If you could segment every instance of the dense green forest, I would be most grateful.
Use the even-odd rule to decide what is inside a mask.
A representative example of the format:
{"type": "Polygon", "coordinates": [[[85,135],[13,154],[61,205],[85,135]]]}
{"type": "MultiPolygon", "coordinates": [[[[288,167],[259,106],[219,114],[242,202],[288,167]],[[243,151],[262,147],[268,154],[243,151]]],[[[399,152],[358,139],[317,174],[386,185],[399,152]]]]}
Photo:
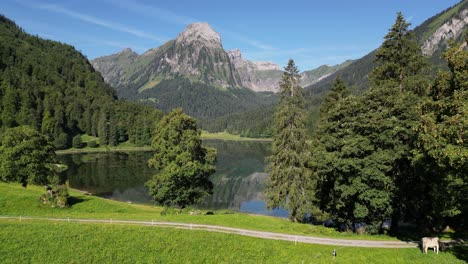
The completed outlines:
{"type": "Polygon", "coordinates": [[[46,40],[28,34],[6,17],[0,16],[0,131],[21,125],[27,125],[49,136],[53,141],[56,148],[67,148],[71,146],[74,135],[87,134],[100,137],[101,144],[115,145],[121,142],[129,141],[136,144],[148,144],[156,121],[160,119],[162,115],[159,111],[141,105],[118,101],[114,90],[106,84],[100,74],[94,70],[88,60],[71,46],[54,41],[46,40]]]}
{"type": "Polygon", "coordinates": [[[301,125],[293,122],[305,110],[280,103],[275,113],[274,147],[295,133],[269,160],[272,172],[283,171],[283,174],[275,173],[270,179],[279,190],[268,196],[269,202],[277,202],[279,196],[289,209],[293,202],[294,211],[288,213],[293,220],[306,221],[309,215],[314,221],[323,217],[323,212],[344,230],[350,229],[357,231],[365,226],[366,233],[380,232],[382,222],[391,219],[391,233],[400,234],[399,225],[401,221],[417,227],[419,233],[441,232],[447,225],[463,233],[466,232],[468,205],[468,53],[466,49],[468,39],[463,40],[462,43],[451,42],[444,55],[449,70],[440,70],[434,80],[426,73],[431,66],[423,55],[415,35],[400,12],[381,46],[375,53],[375,67],[369,75],[370,88],[360,95],[353,95],[341,79],[336,79],[330,92],[325,97],[320,109],[320,119],[311,139],[310,155],[302,155],[301,125]],[[294,203],[305,198],[298,197],[298,193],[307,195],[312,205],[302,202],[298,209],[294,203]],[[304,180],[297,175],[313,175],[309,177],[303,191],[298,191],[304,180]],[[277,117],[289,113],[289,118],[283,119],[277,117]],[[288,154],[290,149],[297,148],[294,155],[288,154]],[[285,166],[283,163],[295,161],[293,164],[285,166]],[[285,177],[287,184],[277,174],[285,177]]]}
{"type": "Polygon", "coordinates": [[[276,102],[277,98],[274,94],[268,93],[256,93],[250,90],[243,88],[219,88],[182,77],[178,77],[174,79],[161,81],[154,89],[147,89],[128,99],[131,100],[137,100],[162,110],[168,112],[175,108],[180,107],[188,114],[202,121],[202,124],[221,116],[242,112],[262,107],[276,102]]]}

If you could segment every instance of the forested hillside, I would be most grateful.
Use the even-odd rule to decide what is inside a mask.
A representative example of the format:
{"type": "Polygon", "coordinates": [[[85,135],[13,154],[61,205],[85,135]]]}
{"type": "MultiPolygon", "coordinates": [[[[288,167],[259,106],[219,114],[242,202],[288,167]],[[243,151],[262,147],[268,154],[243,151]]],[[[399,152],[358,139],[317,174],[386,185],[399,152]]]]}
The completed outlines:
{"type": "Polygon", "coordinates": [[[21,125],[28,125],[51,137],[57,149],[70,147],[73,136],[86,133],[101,138],[101,144],[115,144],[129,140],[134,143],[141,144],[148,143],[150,130],[154,127],[154,121],[160,118],[160,112],[144,106],[117,101],[117,97],[112,87],[106,84],[100,74],[95,71],[87,59],[72,46],[30,35],[26,33],[13,22],[4,16],[0,16],[0,130],[21,125]]]}
{"type": "MultiPolygon", "coordinates": [[[[430,76],[435,77],[436,73],[439,69],[448,69],[447,63],[443,57],[443,52],[446,50],[449,39],[453,39],[457,42],[461,42],[466,35],[466,22],[468,14],[468,1],[466,0],[441,12],[430,18],[414,29],[415,36],[418,43],[422,48],[425,55],[426,59],[430,66],[425,72],[430,76]]],[[[328,93],[332,86],[333,81],[339,76],[346,84],[350,89],[353,94],[361,94],[369,88],[369,83],[368,76],[375,66],[374,62],[376,58],[374,50],[360,59],[353,61],[348,65],[339,70],[334,72],[309,86],[305,87],[306,98],[308,113],[307,127],[314,128],[318,118],[318,110],[323,97],[328,93]]],[[[228,132],[252,136],[271,136],[271,126],[267,125],[272,123],[272,115],[275,106],[271,105],[261,109],[257,109],[240,114],[235,114],[221,117],[216,119],[211,125],[205,128],[216,132],[227,130],[228,132]]]]}

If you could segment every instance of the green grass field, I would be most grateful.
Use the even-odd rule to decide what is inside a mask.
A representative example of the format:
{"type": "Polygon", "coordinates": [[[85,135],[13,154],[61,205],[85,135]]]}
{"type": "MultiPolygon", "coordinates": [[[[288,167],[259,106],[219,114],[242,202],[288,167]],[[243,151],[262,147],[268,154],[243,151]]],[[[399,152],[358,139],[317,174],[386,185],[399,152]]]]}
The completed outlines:
{"type": "MultiPolygon", "coordinates": [[[[38,263],[87,263],[91,262],[118,263],[126,262],[181,263],[302,263],[351,263],[464,263],[458,259],[468,256],[465,249],[454,252],[442,252],[437,256],[433,254],[423,255],[419,249],[375,249],[338,247],[339,255],[334,261],[331,257],[331,251],[337,247],[302,244],[294,245],[294,242],[277,241],[201,231],[166,228],[109,224],[90,224],[43,222],[38,221],[0,220],[0,262],[13,263],[33,262],[38,263]]],[[[123,203],[85,195],[78,191],[71,190],[74,204],[69,208],[62,209],[49,207],[40,203],[38,198],[43,191],[43,187],[29,186],[25,189],[16,184],[0,183],[0,216],[33,216],[40,217],[145,220],[169,221],[191,223],[211,224],[255,230],[338,238],[357,239],[395,240],[395,238],[384,236],[357,235],[352,233],[340,233],[326,227],[291,223],[287,220],[278,218],[220,211],[215,211],[215,215],[189,215],[187,210],[178,214],[160,215],[163,208],[154,206],[123,203]]]]}
{"type": "Polygon", "coordinates": [[[0,254],[2,263],[464,263],[450,253],[442,252],[438,255],[432,252],[426,255],[421,253],[419,249],[378,249],[323,246],[280,241],[268,240],[225,234],[196,231],[148,227],[98,224],[54,223],[7,221],[0,221],[0,254]],[[331,254],[333,249],[337,249],[337,258],[333,259],[331,254]]]}

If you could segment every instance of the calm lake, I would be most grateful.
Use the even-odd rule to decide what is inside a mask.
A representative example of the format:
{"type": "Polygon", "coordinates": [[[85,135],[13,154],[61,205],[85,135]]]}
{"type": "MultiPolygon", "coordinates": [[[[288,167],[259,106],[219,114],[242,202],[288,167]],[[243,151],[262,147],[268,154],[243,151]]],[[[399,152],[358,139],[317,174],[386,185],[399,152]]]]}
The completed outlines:
{"type": "MultiPolygon", "coordinates": [[[[217,171],[210,177],[214,185],[213,195],[209,197],[201,204],[197,205],[198,208],[215,210],[220,209],[229,209],[235,211],[269,215],[283,217],[287,217],[287,211],[282,209],[270,211],[265,208],[265,204],[262,200],[261,193],[264,188],[265,170],[265,157],[269,155],[271,143],[211,140],[203,142],[207,146],[216,148],[218,152],[217,171]]],[[[89,192],[95,195],[115,200],[138,203],[151,203],[151,199],[148,195],[144,184],[156,172],[147,166],[147,161],[151,156],[151,152],[113,152],[111,153],[88,153],[59,155],[58,157],[61,162],[68,165],[69,169],[66,173],[71,187],[89,192]]]]}

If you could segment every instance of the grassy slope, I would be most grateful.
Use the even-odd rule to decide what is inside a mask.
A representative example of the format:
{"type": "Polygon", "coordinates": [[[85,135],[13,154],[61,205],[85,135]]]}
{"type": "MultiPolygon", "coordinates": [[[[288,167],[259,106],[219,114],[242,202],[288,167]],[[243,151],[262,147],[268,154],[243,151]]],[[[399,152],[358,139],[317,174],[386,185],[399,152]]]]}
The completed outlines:
{"type": "Polygon", "coordinates": [[[381,236],[358,235],[351,233],[341,233],[329,228],[321,226],[317,226],[292,223],[285,219],[266,216],[262,216],[239,213],[234,213],[223,211],[216,211],[214,215],[190,215],[186,212],[180,214],[160,215],[163,208],[155,206],[136,204],[129,204],[122,202],[113,201],[97,197],[85,195],[78,191],[72,190],[71,193],[76,203],[70,208],[65,209],[51,208],[39,203],[39,196],[44,192],[43,187],[35,186],[30,186],[26,189],[16,184],[8,184],[0,182],[0,215],[7,216],[30,216],[84,218],[101,219],[144,220],[150,221],[153,220],[220,225],[255,230],[319,236],[324,237],[329,237],[359,239],[395,240],[395,238],[381,235],[381,236]]]}
{"type": "Polygon", "coordinates": [[[236,135],[232,134],[226,132],[212,133],[206,131],[202,131],[201,138],[204,139],[214,139],[227,140],[246,141],[271,141],[271,139],[269,138],[255,138],[241,137],[240,135],[236,135]]]}
{"type": "MultiPolygon", "coordinates": [[[[249,263],[302,263],[328,263],[332,260],[330,253],[336,247],[316,245],[295,244],[290,242],[268,240],[202,231],[167,229],[151,227],[97,224],[60,223],[10,220],[0,220],[0,255],[3,263],[16,263],[33,262],[37,263],[68,262],[88,263],[93,262],[116,263],[131,262],[184,263],[188,262],[201,263],[232,263],[236,262],[249,263]]],[[[25,189],[16,184],[0,183],[0,215],[19,216],[67,217],[76,218],[154,220],[212,224],[250,229],[341,238],[393,240],[385,236],[360,236],[348,233],[339,233],[331,229],[318,226],[295,224],[283,219],[243,214],[224,214],[218,211],[213,215],[190,215],[186,214],[161,216],[162,207],[122,203],[91,196],[86,196],[77,191],[70,191],[76,203],[70,208],[64,209],[50,208],[39,203],[38,198],[43,191],[43,187],[31,186],[25,189]]],[[[338,247],[339,256],[334,262],[341,263],[454,263],[461,262],[451,253],[432,254],[424,255],[417,249],[375,249],[338,247]]],[[[467,256],[463,248],[458,258],[467,256]]]]}
{"type": "Polygon", "coordinates": [[[281,241],[268,240],[225,234],[151,227],[96,224],[55,223],[4,221],[0,221],[0,252],[2,263],[332,263],[464,263],[450,253],[442,252],[438,255],[432,252],[426,255],[421,253],[419,249],[376,249],[323,246],[281,241]],[[338,255],[334,261],[331,253],[336,247],[338,255]]]}

